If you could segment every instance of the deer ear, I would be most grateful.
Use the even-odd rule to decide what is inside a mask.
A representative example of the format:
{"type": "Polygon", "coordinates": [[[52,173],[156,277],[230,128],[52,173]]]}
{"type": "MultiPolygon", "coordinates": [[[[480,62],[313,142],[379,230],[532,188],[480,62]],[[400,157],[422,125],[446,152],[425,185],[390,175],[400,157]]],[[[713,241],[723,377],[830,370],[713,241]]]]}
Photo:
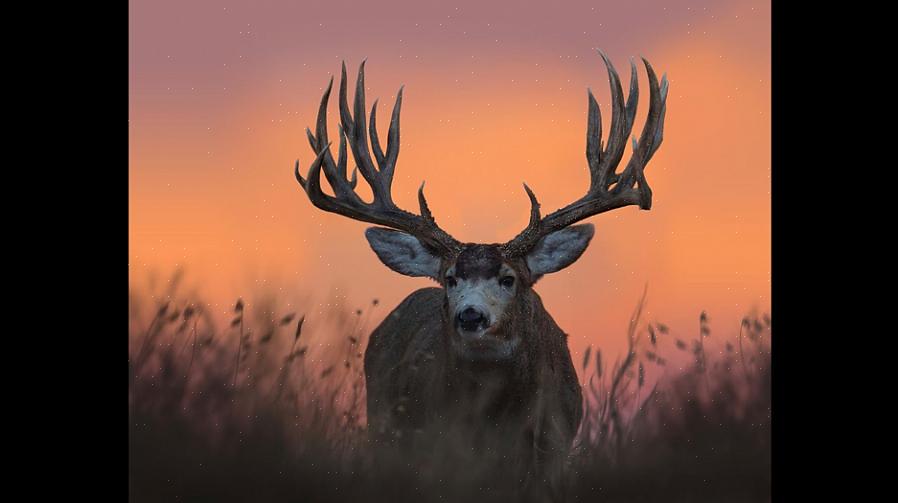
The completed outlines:
{"type": "Polygon", "coordinates": [[[370,245],[381,261],[391,269],[401,274],[414,277],[425,276],[438,280],[441,263],[440,258],[432,254],[413,236],[404,232],[378,227],[366,228],[365,235],[370,245]]]}
{"type": "Polygon", "coordinates": [[[580,257],[587,247],[594,234],[594,226],[590,224],[583,224],[564,228],[547,235],[540,240],[527,256],[526,260],[534,282],[545,274],[556,272],[570,265],[580,257]]]}

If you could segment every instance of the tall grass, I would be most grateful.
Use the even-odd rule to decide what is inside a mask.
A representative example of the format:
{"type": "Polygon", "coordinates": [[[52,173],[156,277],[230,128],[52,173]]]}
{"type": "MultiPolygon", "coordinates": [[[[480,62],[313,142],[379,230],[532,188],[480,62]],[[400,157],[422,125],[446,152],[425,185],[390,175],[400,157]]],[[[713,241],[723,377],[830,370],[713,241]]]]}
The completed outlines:
{"type": "Polygon", "coordinates": [[[155,303],[146,296],[132,295],[129,362],[130,497],[132,501],[479,501],[487,500],[630,501],[768,501],[770,486],[770,317],[746,316],[732,340],[718,341],[719,356],[711,356],[706,344],[712,337],[705,312],[699,316],[699,328],[692,340],[660,323],[643,321],[641,300],[627,329],[628,351],[610,367],[599,348],[588,348],[579,366],[584,389],[584,417],[561,488],[542,493],[527,481],[508,479],[498,467],[514,462],[499,452],[468,449],[461,444],[374,457],[366,436],[365,395],[362,362],[371,323],[379,313],[377,300],[356,311],[334,308],[316,317],[298,312],[278,312],[276,300],[270,298],[257,304],[236,300],[228,320],[219,322],[197,298],[181,298],[173,288],[163,302],[155,303]],[[671,361],[686,362],[684,372],[670,372],[671,361]]]}

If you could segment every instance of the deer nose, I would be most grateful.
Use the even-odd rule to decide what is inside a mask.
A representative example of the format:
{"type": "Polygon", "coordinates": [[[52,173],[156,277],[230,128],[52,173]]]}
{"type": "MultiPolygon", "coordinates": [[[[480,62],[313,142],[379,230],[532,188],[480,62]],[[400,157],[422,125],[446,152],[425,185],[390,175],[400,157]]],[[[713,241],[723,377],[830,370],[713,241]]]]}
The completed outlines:
{"type": "Polygon", "coordinates": [[[458,320],[461,327],[467,331],[475,331],[485,324],[486,319],[483,313],[473,307],[469,307],[458,313],[458,320]]]}

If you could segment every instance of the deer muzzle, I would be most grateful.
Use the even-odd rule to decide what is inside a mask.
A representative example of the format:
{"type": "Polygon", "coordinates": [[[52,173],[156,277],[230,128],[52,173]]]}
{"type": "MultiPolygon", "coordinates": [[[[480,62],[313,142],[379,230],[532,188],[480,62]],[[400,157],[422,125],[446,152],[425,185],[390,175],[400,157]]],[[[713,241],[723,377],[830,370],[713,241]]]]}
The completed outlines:
{"type": "Polygon", "coordinates": [[[465,332],[477,332],[486,329],[489,324],[488,316],[477,308],[469,306],[463,309],[458,313],[457,318],[458,327],[465,332]]]}

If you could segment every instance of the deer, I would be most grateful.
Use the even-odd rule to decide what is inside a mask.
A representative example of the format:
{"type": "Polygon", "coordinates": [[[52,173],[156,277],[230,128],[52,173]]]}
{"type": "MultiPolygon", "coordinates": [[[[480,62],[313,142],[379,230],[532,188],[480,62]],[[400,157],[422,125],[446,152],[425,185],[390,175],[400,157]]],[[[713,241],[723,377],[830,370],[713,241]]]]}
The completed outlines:
{"type": "Polygon", "coordinates": [[[579,428],[583,408],[581,389],[564,332],[556,323],[533,288],[540,278],[568,267],[581,257],[595,233],[592,223],[576,224],[589,217],[631,205],[649,211],[653,194],[643,172],[662,142],[668,84],[666,75],[659,81],[649,61],[642,57],[650,85],[648,117],[638,140],[632,139],[632,156],[623,171],[617,171],[634,123],[639,93],[637,66],[631,58],[630,89],[625,102],[620,77],[605,52],[599,51],[609,75],[612,115],[607,141],[603,145],[601,111],[592,91],[588,89],[586,155],[591,182],[584,196],[543,217],[536,195],[525,182],[524,189],[530,201],[529,223],[516,237],[502,244],[462,243],[438,226],[424,195],[424,182],[418,190],[419,214],[407,211],[394,204],[391,191],[400,145],[400,113],[404,85],[397,91],[384,151],[376,126],[376,100],[366,120],[364,63],[359,65],[352,111],[348,102],[346,64],[342,65],[339,95],[339,148],[334,159],[327,127],[327,110],[334,79],[332,75],[319,105],[315,131],[305,130],[315,157],[304,178],[297,159],[293,174],[311,203],[321,210],[371,224],[364,236],[382,264],[404,276],[432,278],[439,286],[415,290],[387,315],[371,334],[364,356],[369,436],[387,442],[415,436],[433,425],[432,432],[460,431],[468,434],[476,446],[489,439],[502,438],[503,459],[516,459],[532,474],[563,466],[579,428]],[[367,203],[356,193],[359,172],[371,189],[373,200],[367,203]],[[347,177],[347,144],[356,165],[347,177]],[[334,195],[322,191],[322,170],[334,195]]]}

